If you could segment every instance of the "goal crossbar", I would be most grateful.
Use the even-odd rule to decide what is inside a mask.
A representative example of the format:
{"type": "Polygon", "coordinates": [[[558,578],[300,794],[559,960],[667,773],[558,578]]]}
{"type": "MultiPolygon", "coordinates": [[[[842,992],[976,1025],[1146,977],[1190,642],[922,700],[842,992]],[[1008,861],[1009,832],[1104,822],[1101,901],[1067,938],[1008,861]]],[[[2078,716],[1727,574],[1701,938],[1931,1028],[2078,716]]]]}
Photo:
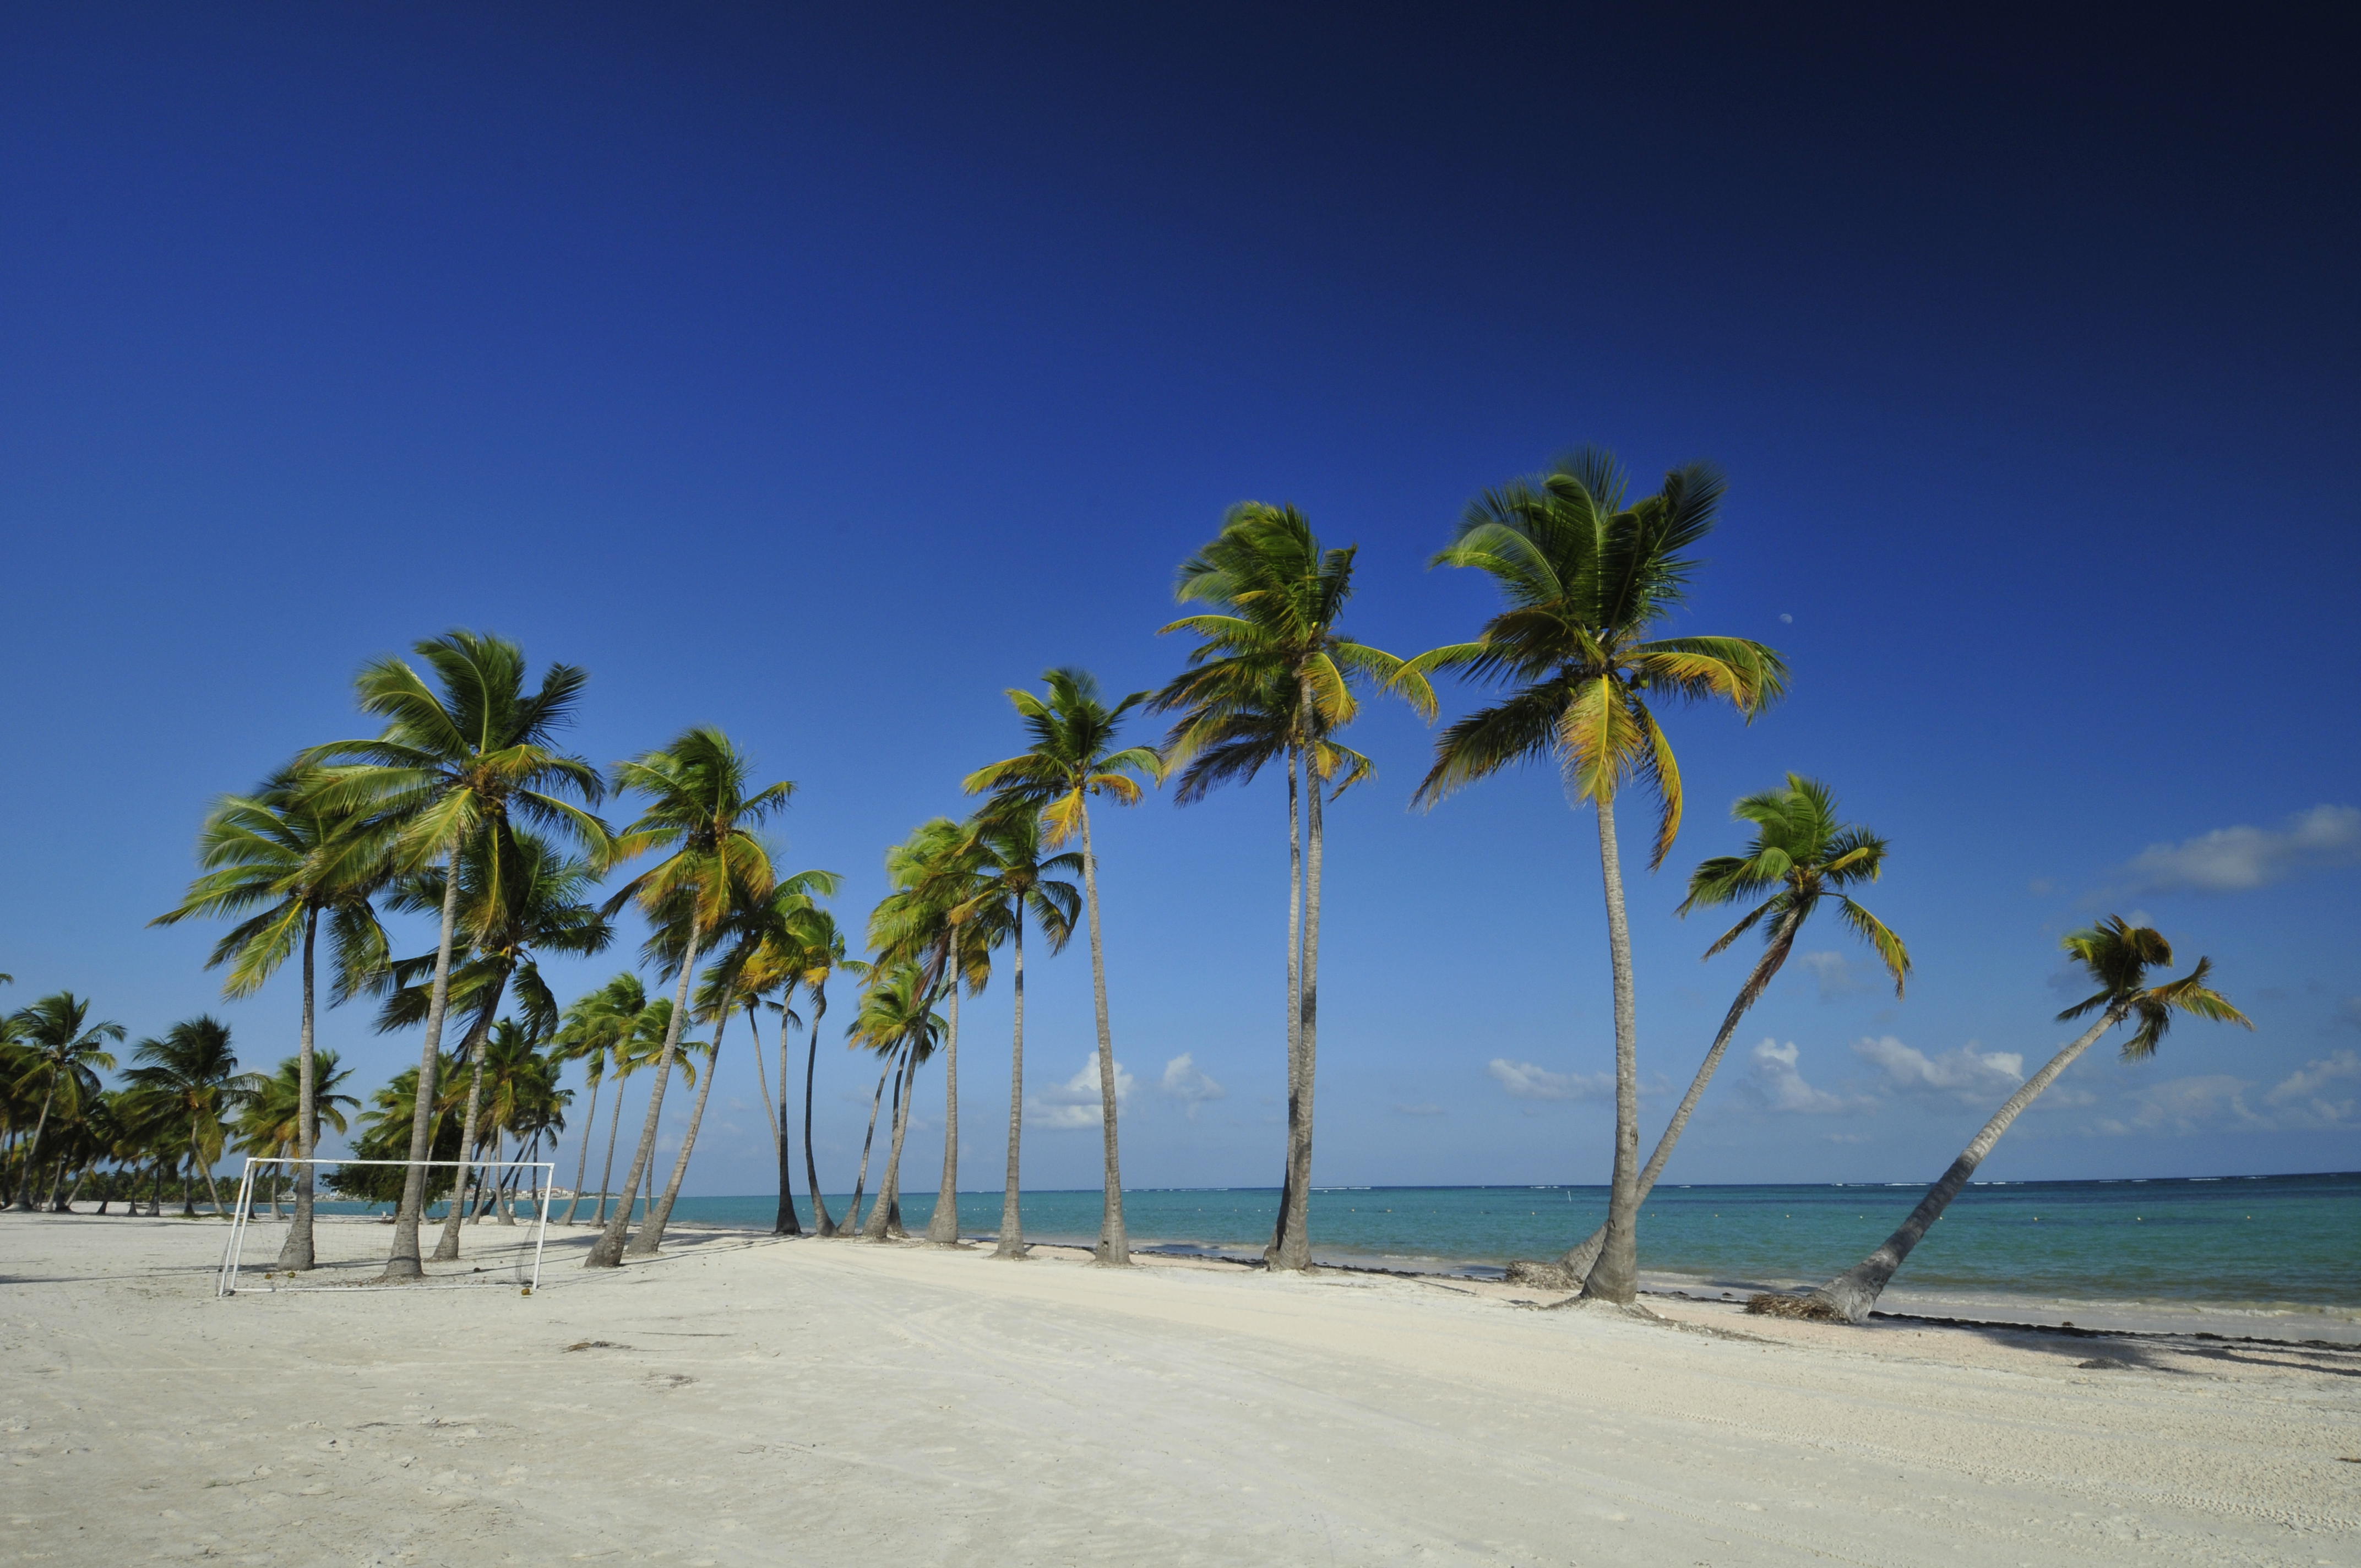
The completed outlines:
{"type": "MultiPolygon", "coordinates": [[[[555,1161],[458,1160],[409,1160],[248,1156],[241,1173],[232,1223],[217,1280],[217,1298],[236,1294],[242,1266],[242,1247],[251,1221],[258,1178],[266,1172],[282,1175],[301,1167],[380,1167],[459,1169],[473,1177],[514,1171],[543,1173],[532,1187],[535,1199],[529,1266],[518,1256],[520,1282],[527,1290],[537,1288],[554,1190],[555,1161]]],[[[430,1277],[401,1284],[370,1283],[335,1286],[342,1290],[444,1288],[504,1283],[456,1275],[430,1277]]],[[[302,1288],[291,1283],[282,1286],[266,1270],[266,1289],[302,1288]]],[[[468,1200],[468,1195],[455,1190],[449,1201],[455,1203],[468,1200]]]]}

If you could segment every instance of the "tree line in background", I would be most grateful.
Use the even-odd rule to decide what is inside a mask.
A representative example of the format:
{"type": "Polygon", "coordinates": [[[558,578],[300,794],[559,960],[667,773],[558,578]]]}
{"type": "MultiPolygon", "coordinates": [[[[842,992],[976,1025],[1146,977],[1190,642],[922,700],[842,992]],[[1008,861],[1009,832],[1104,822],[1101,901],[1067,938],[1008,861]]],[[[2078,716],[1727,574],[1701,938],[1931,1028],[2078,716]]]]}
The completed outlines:
{"type": "MultiPolygon", "coordinates": [[[[1053,956],[1081,929],[1089,950],[1104,1179],[1098,1262],[1126,1264],[1114,1043],[1091,805],[1131,806],[1169,780],[1180,805],[1284,770],[1290,870],[1285,966],[1286,1128],[1270,1268],[1309,1267],[1325,806],[1376,772],[1343,738],[1368,696],[1391,696],[1434,718],[1433,674],[1451,671],[1497,697],[1444,728],[1412,803],[1427,808],[1483,778],[1530,762],[1553,763],[1596,819],[1616,1046],[1615,1140],[1607,1223],[1555,1261],[1516,1265],[1514,1276],[1619,1303],[1637,1294],[1637,1217],[1744,1015],[1780,970],[1805,924],[1823,907],[1879,957],[1900,995],[1912,965],[1905,945],[1854,896],[1885,869],[1885,840],[1843,819],[1828,787],[1799,773],[1736,805],[1752,841],[1696,867],[1679,911],[1751,904],[1707,958],[1757,929],[1765,944],[1648,1160],[1640,1160],[1635,994],[1616,805],[1634,784],[1653,806],[1650,871],[1668,858],[1683,820],[1681,774],[1662,716],[1675,706],[1722,703],[1751,722],[1786,690],[1781,655],[1747,638],[1659,635],[1683,603],[1724,492],[1718,471],[1691,464],[1637,498],[1612,456],[1592,448],[1477,498],[1435,563],[1488,575],[1503,604],[1472,640],[1402,659],[1345,634],[1356,550],[1324,547],[1296,509],[1245,502],[1177,574],[1186,614],[1161,630],[1195,639],[1180,675],[1111,703],[1078,667],[1010,692],[1027,749],[964,777],[975,811],[925,822],[886,855],[889,892],[868,916],[859,959],[824,902],[840,891],[835,872],[782,872],[762,827],[790,802],[719,729],[700,726],[606,772],[557,748],[588,676],[559,663],[532,685],[522,652],[496,637],[455,630],[362,667],[356,696],[381,733],[309,748],[249,794],[218,801],[200,834],[201,875],[161,925],[204,915],[236,921],[211,955],[235,998],[301,957],[299,1050],[269,1076],[238,1074],[225,1026],[198,1017],[138,1045],[120,1089],[101,1087],[125,1031],[62,992],[5,1019],[5,1168],[16,1207],[63,1207],[91,1180],[109,1201],[145,1178],[150,1213],[177,1173],[186,1213],[225,1148],[312,1159],[324,1122],[346,1132],[344,1070],[314,1044],[320,936],[327,936],[331,1004],[373,997],[380,1030],[422,1027],[420,1064],[370,1096],[356,1153],[404,1165],[341,1168],[335,1190],[394,1205],[387,1280],[421,1278],[423,1218],[447,1198],[434,1260],[456,1258],[465,1217],[512,1217],[502,1187],[472,1168],[554,1148],[573,1097],[558,1076],[578,1061],[589,1093],[567,1223],[585,1201],[599,1097],[612,1085],[589,1266],[657,1250],[687,1172],[727,1030],[741,1013],[771,1116],[780,1187],[775,1231],[796,1235],[792,1029],[803,1025],[802,1162],[818,1234],[899,1235],[902,1156],[921,1069],[940,1056],[947,1109],[942,1170],[928,1240],[956,1244],[961,1003],[982,994],[1006,953],[1014,1041],[999,1256],[1025,1255],[1020,1197],[1027,927],[1053,956]],[[860,984],[845,1039],[879,1064],[849,1213],[828,1212],[810,1137],[820,1025],[839,975],[860,984]],[[672,988],[667,1000],[628,971],[561,1009],[539,973],[542,955],[604,952],[627,906],[647,924],[639,961],[672,988]],[[660,1118],[675,1071],[697,1092],[661,1193],[653,1181],[660,1118]],[[624,1083],[644,1072],[651,1087],[620,1188],[613,1183],[624,1083]],[[396,958],[379,915],[434,916],[434,950],[396,958]],[[1170,719],[1160,746],[1122,743],[1136,711],[1170,719]],[[638,814],[619,830],[596,813],[609,794],[635,800],[638,814]],[[881,1116],[886,1135],[877,1190],[862,1211],[881,1116]],[[776,1027],[776,1094],[760,1034],[765,1013],[776,1027]],[[601,898],[607,877],[648,863],[601,898]]],[[[1861,1265],[1807,1296],[1758,1298],[1756,1309],[1858,1320],[2016,1114],[2109,1029],[2135,1021],[2125,1056],[2151,1054],[2176,1013],[2245,1024],[2198,966],[2180,981],[2147,981],[2172,955],[2161,935],[2112,917],[2065,940],[2100,990],[2063,1016],[2097,1020],[2013,1095],[1893,1237],[1861,1265]]],[[[297,1163],[280,1269],[313,1266],[316,1183],[297,1163]]]]}

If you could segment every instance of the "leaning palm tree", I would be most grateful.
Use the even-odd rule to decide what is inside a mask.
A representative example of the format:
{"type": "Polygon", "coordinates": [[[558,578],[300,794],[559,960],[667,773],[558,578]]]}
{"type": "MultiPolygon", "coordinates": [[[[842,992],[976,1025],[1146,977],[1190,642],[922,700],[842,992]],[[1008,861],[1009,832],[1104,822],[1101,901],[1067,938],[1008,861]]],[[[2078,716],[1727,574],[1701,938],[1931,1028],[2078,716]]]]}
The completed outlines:
{"type": "Polygon", "coordinates": [[[2144,1061],[2152,1058],[2177,1012],[2209,1020],[2254,1026],[2233,1003],[2207,985],[2211,960],[2202,957],[2189,975],[2158,985],[2146,984],[2147,970],[2173,963],[2171,945],[2157,931],[2112,916],[2061,938],[2062,948],[2099,987],[2097,992],[2057,1014],[2060,1023],[2098,1012],[2098,1019],[2010,1096],[1894,1233],[1865,1260],[1805,1297],[1761,1295],[1749,1301],[1749,1310],[1858,1323],[1867,1318],[1890,1279],[1960,1190],[2014,1120],[2099,1038],[2123,1022],[2137,1024],[2120,1049],[2125,1060],[2144,1061]]]}
{"type": "Polygon", "coordinates": [[[1430,806],[1476,780],[1533,760],[1554,758],[1575,800],[1595,806],[1605,894],[1616,1039],[1616,1136],[1607,1236],[1584,1294],[1626,1304],[1637,1298],[1636,1223],[1639,1198],[1637,1029],[1629,931],[1613,806],[1621,784],[1636,775],[1654,791],[1660,805],[1651,870],[1668,855],[1681,821],[1681,791],[1676,762],[1651,701],[1727,700],[1751,720],[1784,690],[1785,664],[1773,649],[1745,639],[1712,636],[1652,639],[1649,634],[1682,606],[1697,562],[1693,551],[1713,526],[1725,483],[1717,469],[1697,463],[1672,471],[1655,494],[1628,501],[1626,476],[1610,454],[1591,447],[1560,460],[1548,473],[1488,492],[1470,505],[1454,543],[1433,560],[1489,573],[1508,602],[1475,641],[1434,650],[1411,662],[1414,669],[1457,668],[1475,680],[1513,687],[1504,700],[1458,719],[1438,739],[1435,760],[1413,800],[1430,806]]]}
{"type": "Polygon", "coordinates": [[[99,1091],[98,1071],[114,1069],[115,1059],[104,1045],[125,1040],[126,1031],[120,1023],[90,1020],[88,1000],[63,991],[39,1000],[17,1014],[14,1021],[21,1049],[14,1088],[27,1099],[36,1089],[41,1096],[29,1143],[22,1152],[16,1207],[27,1212],[37,1208],[36,1185],[43,1140],[54,1109],[72,1113],[99,1091]]]}
{"type": "Polygon", "coordinates": [[[1317,982],[1324,841],[1323,796],[1372,776],[1368,760],[1334,739],[1359,712],[1356,687],[1374,683],[1396,692],[1429,718],[1436,707],[1430,684],[1407,661],[1343,635],[1337,626],[1351,591],[1356,546],[1325,550],[1297,509],[1246,501],[1232,509],[1219,535],[1180,565],[1175,597],[1213,608],[1163,627],[1198,636],[1187,670],[1155,695],[1150,709],[1178,714],[1165,749],[1166,765],[1181,769],[1175,804],[1191,804],[1224,782],[1249,782],[1269,762],[1284,759],[1288,771],[1290,883],[1287,969],[1287,1152],[1279,1215],[1265,1260],[1272,1269],[1303,1270],[1311,1262],[1308,1221],[1317,1040],[1317,982]],[[1299,806],[1299,775],[1308,790],[1307,810],[1299,806]]]}
{"type": "MultiPolygon", "coordinates": [[[[500,874],[515,817],[580,839],[601,862],[610,845],[606,824],[563,796],[598,805],[605,786],[595,766],[555,749],[555,733],[569,721],[588,675],[577,666],[552,664],[535,692],[526,692],[527,663],[520,648],[497,637],[456,630],[413,645],[442,689],[398,657],[383,656],[366,663],[355,681],[360,707],[389,721],[379,738],[332,742],[308,751],[300,761],[321,769],[320,798],[328,809],[367,808],[396,828],[388,847],[397,869],[414,872],[440,860],[448,874],[473,840],[488,835],[499,849],[489,863],[500,874]]],[[[399,1284],[423,1277],[418,1233],[424,1202],[427,1158],[462,877],[447,874],[412,1113],[411,1149],[385,1277],[399,1284]]]]}
{"type": "MultiPolygon", "coordinates": [[[[313,1097],[316,990],[315,947],[324,916],[339,973],[349,976],[380,962],[386,941],[371,904],[388,876],[386,822],[366,807],[331,805],[321,797],[317,773],[291,767],[276,773],[250,795],[223,796],[200,828],[198,852],[203,871],[177,907],[149,923],[163,927],[197,916],[246,916],[216,943],[206,967],[228,966],[223,994],[235,999],[257,992],[300,944],[302,994],[298,1054],[299,1099],[313,1097]]],[[[309,1269],[313,1264],[314,1145],[310,1139],[322,1119],[314,1109],[296,1115],[294,1217],[275,1266],[281,1270],[309,1269]]]]}
{"type": "Polygon", "coordinates": [[[686,729],[666,747],[616,765],[615,786],[644,796],[642,814],[617,839],[612,859],[623,862],[655,850],[671,851],[662,862],[633,879],[609,899],[605,911],[609,917],[635,900],[660,932],[676,924],[681,930],[676,992],[664,1047],[656,1062],[649,1106],[625,1187],[627,1198],[585,1258],[587,1267],[620,1267],[628,1238],[636,1255],[653,1254],[661,1239],[661,1228],[650,1225],[630,1239],[631,1194],[652,1166],[665,1091],[687,1012],[692,979],[704,944],[732,911],[766,899],[776,881],[768,847],[753,828],[765,817],[784,808],[796,786],[783,781],[749,793],[752,764],[719,729],[704,725],[686,729]]]}
{"type": "MultiPolygon", "coordinates": [[[[481,835],[458,856],[461,887],[456,913],[463,960],[446,970],[446,1005],[456,1004],[473,1018],[459,1053],[469,1066],[454,1202],[445,1220],[434,1260],[455,1261],[460,1254],[460,1226],[478,1133],[485,1053],[493,1021],[512,992],[526,1026],[540,1039],[553,1034],[560,1024],[558,1005],[539,971],[540,955],[593,956],[606,948],[612,938],[611,924],[586,899],[597,879],[588,861],[567,855],[530,828],[515,828],[504,835],[481,835]]],[[[414,1025],[426,1015],[433,1003],[428,984],[436,957],[423,955],[390,965],[368,981],[372,989],[392,991],[376,1025],[380,1032],[414,1025]]],[[[446,903],[445,869],[429,866],[399,881],[389,907],[423,913],[446,903]]]]}
{"type": "Polygon", "coordinates": [[[1027,1255],[1020,1203],[1020,1153],[1024,1096],[1025,1005],[1025,929],[1028,917],[1039,927],[1052,956],[1062,951],[1073,932],[1082,905],[1079,889],[1062,878],[1081,870],[1081,856],[1071,852],[1045,856],[1040,817],[1035,811],[1022,808],[1004,814],[983,814],[977,839],[985,856],[965,918],[988,947],[1007,939],[1012,945],[1013,1034],[1011,1088],[1003,1212],[994,1256],[1019,1261],[1027,1255]]]}
{"type": "MultiPolygon", "coordinates": [[[[1863,828],[1840,822],[1835,800],[1824,784],[1790,773],[1784,785],[1742,798],[1731,808],[1734,818],[1755,825],[1756,834],[1742,855],[1712,857],[1697,867],[1678,913],[1758,898],[1762,901],[1705,952],[1708,959],[1730,948],[1742,934],[1764,922],[1765,950],[1742,984],[1695,1077],[1641,1174],[1638,1199],[1645,1202],[1743,1017],[1785,963],[1800,930],[1825,897],[1834,902],[1837,917],[1879,956],[1901,997],[1912,960],[1900,939],[1845,890],[1880,880],[1886,852],[1885,840],[1863,828]]],[[[1579,1288],[1596,1263],[1606,1236],[1603,1225],[1553,1266],[1511,1266],[1512,1277],[1528,1282],[1579,1288]]]]}
{"type": "Polygon", "coordinates": [[[931,1057],[946,1032],[946,1021],[933,1011],[933,1003],[952,981],[949,976],[937,982],[917,962],[881,962],[868,979],[848,1043],[870,1049],[890,1063],[898,1063],[902,1077],[893,1117],[888,1160],[863,1235],[870,1240],[886,1240],[897,1220],[899,1162],[907,1128],[917,1070],[931,1057]]]}
{"type": "Polygon", "coordinates": [[[247,1080],[239,1074],[228,1026],[206,1014],[173,1025],[161,1037],[141,1040],[134,1048],[136,1065],[125,1073],[126,1082],[144,1098],[170,1112],[187,1139],[187,1155],[204,1179],[217,1215],[225,1212],[212,1168],[221,1157],[229,1121],[239,1109],[247,1080]]]}
{"type": "Polygon", "coordinates": [[[1007,693],[1033,740],[1027,751],[978,770],[962,782],[968,794],[992,793],[1000,806],[1035,811],[1041,818],[1049,848],[1057,848],[1080,836],[1090,941],[1103,1131],[1104,1186],[1102,1227],[1093,1255],[1102,1266],[1125,1266],[1130,1263],[1120,1183],[1115,1065],[1108,1010],[1095,859],[1088,806],[1093,794],[1129,806],[1143,797],[1140,779],[1161,782],[1163,761],[1151,747],[1115,748],[1123,718],[1150,694],[1134,692],[1110,708],[1102,701],[1095,679],[1080,668],[1061,667],[1045,672],[1046,696],[1014,688],[1007,693]]]}

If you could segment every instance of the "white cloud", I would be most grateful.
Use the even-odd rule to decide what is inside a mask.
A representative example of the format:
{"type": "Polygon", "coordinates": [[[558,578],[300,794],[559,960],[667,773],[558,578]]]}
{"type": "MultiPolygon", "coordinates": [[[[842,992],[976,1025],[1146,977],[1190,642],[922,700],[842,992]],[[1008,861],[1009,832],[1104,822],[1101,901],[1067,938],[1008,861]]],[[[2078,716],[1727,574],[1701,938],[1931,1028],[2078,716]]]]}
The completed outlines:
{"type": "Polygon", "coordinates": [[[1812,975],[1817,983],[1820,1001],[1827,1002],[1862,992],[1868,988],[1849,955],[1839,951],[1829,950],[1801,953],[1795,960],[1812,975]]]}
{"type": "MultiPolygon", "coordinates": [[[[1093,1050],[1071,1080],[1027,1096],[1026,1105],[1026,1125],[1044,1130],[1071,1130],[1100,1127],[1103,1117],[1098,1054],[1093,1050]]],[[[1118,1110],[1129,1101],[1137,1081],[1117,1059],[1115,1069],[1118,1110]]]]}
{"type": "Polygon", "coordinates": [[[2224,1119],[2252,1129],[2269,1125],[2268,1121],[2250,1111],[2244,1102],[2245,1081],[2228,1075],[2206,1075],[2176,1079],[2145,1088],[2132,1094],[2128,1127],[2121,1121],[2103,1124],[2112,1131],[2141,1130],[2194,1133],[2224,1119]]]}
{"type": "Polygon", "coordinates": [[[1513,1062],[1496,1057],[1488,1065],[1487,1071],[1514,1098],[1544,1101],[1563,1101],[1612,1099],[1615,1089],[1614,1074],[1607,1072],[1587,1075],[1553,1072],[1530,1062],[1513,1062]]]}
{"type": "Polygon", "coordinates": [[[2346,1048],[2323,1058],[2314,1059],[2274,1086],[2265,1096],[2266,1103],[2279,1108],[2279,1120],[2301,1125],[2330,1126],[2353,1124],[2357,1102],[2351,1094],[2338,1101],[2327,1098],[2330,1085],[2349,1080],[2361,1079],[2361,1054],[2346,1048]]]}
{"type": "Polygon", "coordinates": [[[2191,890],[2222,894],[2252,890],[2307,870],[2361,861],[2361,807],[2323,805],[2290,817],[2282,828],[2268,829],[2243,825],[2218,829],[2172,844],[2151,844],[2124,868],[2129,892],[2191,890]]]}
{"type": "MultiPolygon", "coordinates": [[[[1193,1065],[1193,1053],[1184,1053],[1168,1061],[1159,1086],[1161,1095],[1185,1102],[1188,1115],[1193,1119],[1201,1102],[1226,1098],[1226,1088],[1193,1065]]],[[[1094,1055],[1088,1069],[1094,1077],[1096,1058],[1094,1055]]]]}
{"type": "Polygon", "coordinates": [[[1866,1102],[1817,1089],[1805,1080],[1798,1068],[1799,1049],[1792,1041],[1782,1047],[1773,1037],[1766,1037],[1752,1049],[1753,1069],[1744,1087],[1768,1110],[1780,1113],[1837,1113],[1865,1108],[1866,1102]]]}
{"type": "Polygon", "coordinates": [[[1396,1113],[1420,1117],[1434,1117],[1447,1114],[1446,1107],[1430,1102],[1413,1104],[1397,1103],[1392,1108],[1396,1113]]]}
{"type": "Polygon", "coordinates": [[[1980,1051],[1973,1041],[1951,1053],[1931,1057],[1891,1036],[1857,1040],[1851,1047],[1858,1056],[1882,1069],[1889,1085],[1906,1094],[1948,1094],[1968,1102],[1980,1102],[2012,1090],[2024,1080],[2023,1059],[2021,1053],[1980,1051]]]}

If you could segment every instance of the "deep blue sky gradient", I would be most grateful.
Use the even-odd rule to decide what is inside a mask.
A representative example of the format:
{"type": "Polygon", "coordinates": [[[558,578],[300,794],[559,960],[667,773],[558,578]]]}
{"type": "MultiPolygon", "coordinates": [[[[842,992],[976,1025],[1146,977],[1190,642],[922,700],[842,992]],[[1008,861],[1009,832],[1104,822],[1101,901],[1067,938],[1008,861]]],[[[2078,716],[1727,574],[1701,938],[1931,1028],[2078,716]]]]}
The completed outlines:
{"type": "MultiPolygon", "coordinates": [[[[594,672],[577,744],[604,762],[713,720],[799,786],[785,859],[846,871],[853,924],[881,890],[880,852],[1018,737],[1001,689],[1077,662],[1122,692],[1168,676],[1170,569],[1239,498],[1292,500],[1361,557],[1351,630],[1400,653],[1468,635],[1492,603],[1483,583],[1422,566],[1472,493],[1584,440],[1614,446],[1643,478],[1695,455],[1727,466],[1732,495],[1686,625],[1770,640],[1795,665],[1794,698],[1752,727],[1703,708],[1674,717],[1692,809],[1674,868],[1736,846],[1726,803],[1802,768],[1895,845],[1874,905],[1918,955],[1909,1000],[1798,968],[1749,1023],[1674,1179],[1904,1179],[1933,1174],[1998,1096],[1956,1052],[2047,1054],[2059,932],[2109,908],[2144,910],[2256,1014],[2257,1034],[2187,1025],[2147,1067],[2093,1057],[2004,1145],[1989,1173],[2008,1178],[2349,1168],[2361,1159],[2361,944],[2347,830],[2286,846],[2248,891],[2208,892],[2127,868],[2147,848],[2356,804],[2355,148],[2344,82],[2354,39],[2266,12],[2096,19],[1351,8],[870,7],[829,17],[748,7],[15,6],[0,11],[0,517],[8,566],[0,945],[12,1004],[69,986],[139,1034],[219,1007],[257,1065],[292,1049],[292,981],[225,1008],[202,964],[214,932],[144,928],[179,893],[203,804],[313,741],[362,731],[348,686],[359,660],[455,624],[491,629],[594,672]],[[1854,1044],[1889,1036],[1937,1064],[1930,1082],[1854,1044]],[[1752,1048],[1793,1043],[1797,1084],[1752,1048]]],[[[1545,772],[1485,784],[1422,817],[1403,809],[1429,740],[1410,715],[1376,710],[1356,735],[1382,772],[1332,813],[1319,1174],[1336,1182],[1603,1179],[1609,1109],[1579,1084],[1612,1063],[1594,837],[1545,772]]],[[[1134,1076],[1126,1174],[1139,1185],[1267,1184],[1277,1177],[1284,807],[1274,781],[1182,811],[1162,799],[1101,825],[1117,1057],[1134,1076]],[[1227,1091],[1191,1108],[1157,1087],[1182,1052],[1227,1091]]],[[[1703,966],[1673,870],[1633,889],[1645,1070],[1685,1081],[1746,960],[1703,966]]],[[[966,1185],[994,1186],[1006,1103],[1005,990],[968,1013],[966,1185]]],[[[732,1051],[692,1187],[756,1190],[769,1157],[750,1062],[732,1051]]],[[[1078,950],[1036,981],[1033,1080],[1053,1091],[1088,1056],[1088,975],[1078,950]]],[[[828,1042],[821,1150],[846,1182],[867,1084],[828,1042]]],[[[1091,1183],[1096,1143],[1047,1108],[1027,1166],[1040,1186],[1091,1183]]],[[[417,1050],[347,1009],[324,1032],[373,1087],[417,1050]]],[[[629,951],[563,974],[587,988],[629,951]]],[[[914,1185],[940,1157],[922,1126],[914,1185]]]]}

